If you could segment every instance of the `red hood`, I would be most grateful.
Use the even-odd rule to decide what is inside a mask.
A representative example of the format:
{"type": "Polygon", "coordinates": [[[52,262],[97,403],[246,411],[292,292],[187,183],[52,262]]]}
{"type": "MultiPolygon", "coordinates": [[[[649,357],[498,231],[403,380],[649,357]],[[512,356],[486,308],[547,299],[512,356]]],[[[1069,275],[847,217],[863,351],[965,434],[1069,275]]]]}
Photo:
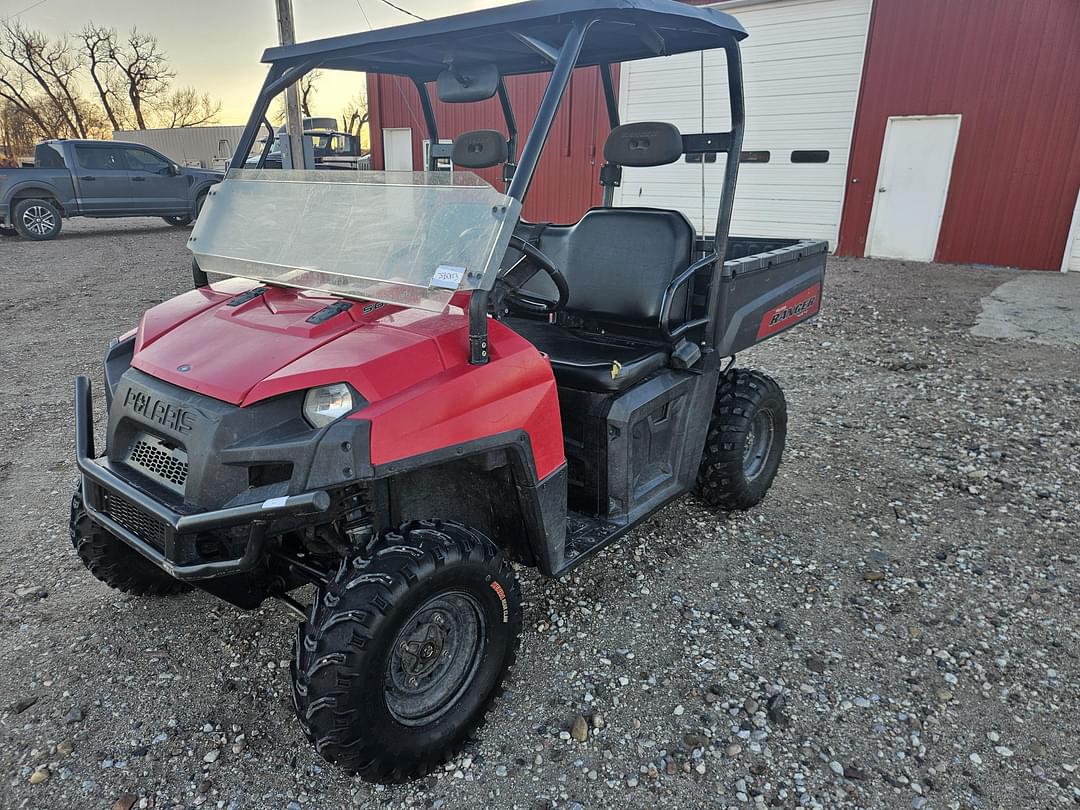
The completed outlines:
{"type": "Polygon", "coordinates": [[[438,338],[462,325],[464,314],[455,308],[440,315],[367,302],[351,302],[351,306],[319,321],[329,307],[347,303],[328,295],[270,287],[264,293],[239,302],[250,283],[233,281],[189,292],[148,311],[141,322],[132,366],[175,385],[240,406],[293,390],[340,381],[350,382],[370,402],[378,401],[446,367],[446,347],[438,338]]]}

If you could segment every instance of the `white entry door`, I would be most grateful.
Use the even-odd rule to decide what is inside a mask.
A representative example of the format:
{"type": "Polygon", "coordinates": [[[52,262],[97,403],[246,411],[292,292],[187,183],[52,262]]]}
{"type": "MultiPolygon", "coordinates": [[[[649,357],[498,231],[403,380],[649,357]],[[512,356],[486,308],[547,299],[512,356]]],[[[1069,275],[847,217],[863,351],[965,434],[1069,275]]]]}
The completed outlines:
{"type": "Polygon", "coordinates": [[[413,171],[412,139],[412,132],[410,128],[389,128],[383,130],[384,166],[386,171],[413,171]]]}
{"type": "Polygon", "coordinates": [[[928,262],[933,260],[946,201],[960,123],[960,115],[893,117],[888,120],[883,147],[867,245],[867,255],[928,262]]]}

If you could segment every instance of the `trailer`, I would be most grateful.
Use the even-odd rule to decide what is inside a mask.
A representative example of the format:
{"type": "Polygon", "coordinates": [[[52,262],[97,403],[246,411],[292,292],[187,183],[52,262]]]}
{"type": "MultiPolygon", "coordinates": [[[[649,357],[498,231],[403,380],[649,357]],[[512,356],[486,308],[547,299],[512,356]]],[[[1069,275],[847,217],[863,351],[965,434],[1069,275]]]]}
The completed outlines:
{"type": "Polygon", "coordinates": [[[244,126],[217,126],[170,128],[113,131],[113,139],[138,143],[155,149],[182,165],[223,171],[227,169],[229,161],[243,131],[244,126]]]}

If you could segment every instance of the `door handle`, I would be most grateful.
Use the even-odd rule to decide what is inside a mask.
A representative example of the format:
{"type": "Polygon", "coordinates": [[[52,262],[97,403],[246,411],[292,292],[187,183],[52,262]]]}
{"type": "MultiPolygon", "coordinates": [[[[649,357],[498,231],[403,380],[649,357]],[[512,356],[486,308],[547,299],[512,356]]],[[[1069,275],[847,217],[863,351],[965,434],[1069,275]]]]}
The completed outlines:
{"type": "Polygon", "coordinates": [[[141,176],[135,176],[131,179],[136,182],[144,182],[145,178],[141,176]]]}
{"type": "Polygon", "coordinates": [[[96,176],[82,176],[81,175],[80,180],[85,181],[94,181],[97,179],[96,176]]]}

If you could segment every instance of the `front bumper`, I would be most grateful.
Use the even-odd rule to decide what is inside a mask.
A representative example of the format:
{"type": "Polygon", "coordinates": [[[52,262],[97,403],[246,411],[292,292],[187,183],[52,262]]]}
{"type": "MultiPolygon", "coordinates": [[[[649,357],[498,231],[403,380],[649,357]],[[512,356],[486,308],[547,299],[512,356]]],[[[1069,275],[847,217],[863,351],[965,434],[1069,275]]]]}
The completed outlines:
{"type": "Polygon", "coordinates": [[[189,514],[179,512],[143,492],[115,472],[106,458],[94,459],[92,396],[90,382],[85,376],[78,376],[75,385],[76,458],[82,477],[82,491],[84,506],[91,519],[119,538],[133,549],[177,579],[196,580],[248,572],[257,564],[265,552],[267,526],[272,519],[325,512],[329,509],[331,500],[327,491],[319,489],[294,495],[267,499],[260,502],[189,514]],[[229,559],[181,561],[182,550],[193,545],[201,534],[248,526],[241,556],[229,559]]]}

